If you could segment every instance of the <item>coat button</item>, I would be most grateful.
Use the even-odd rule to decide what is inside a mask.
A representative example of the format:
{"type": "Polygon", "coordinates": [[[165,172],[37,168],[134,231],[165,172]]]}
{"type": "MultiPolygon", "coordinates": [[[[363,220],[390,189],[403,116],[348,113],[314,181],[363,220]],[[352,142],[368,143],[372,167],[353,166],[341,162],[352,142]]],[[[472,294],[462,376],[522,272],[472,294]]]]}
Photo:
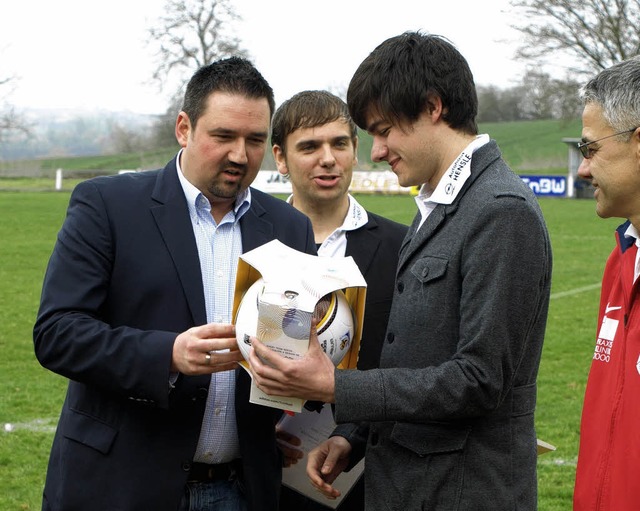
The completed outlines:
{"type": "Polygon", "coordinates": [[[208,396],[208,388],[204,387],[202,387],[197,389],[197,397],[200,399],[204,399],[206,400],[208,396]]]}
{"type": "Polygon", "coordinates": [[[390,344],[394,342],[395,338],[395,336],[392,332],[388,332],[386,336],[387,340],[388,343],[390,344]]]}
{"type": "Polygon", "coordinates": [[[421,274],[421,275],[423,278],[427,276],[429,272],[429,268],[427,267],[426,267],[422,269],[421,274]]]}
{"type": "Polygon", "coordinates": [[[399,293],[402,293],[404,289],[404,285],[403,282],[399,281],[398,283],[397,281],[397,289],[399,293]]]}
{"type": "Polygon", "coordinates": [[[188,461],[183,461],[181,464],[181,466],[182,470],[186,472],[190,472],[191,468],[191,463],[188,461]]]}

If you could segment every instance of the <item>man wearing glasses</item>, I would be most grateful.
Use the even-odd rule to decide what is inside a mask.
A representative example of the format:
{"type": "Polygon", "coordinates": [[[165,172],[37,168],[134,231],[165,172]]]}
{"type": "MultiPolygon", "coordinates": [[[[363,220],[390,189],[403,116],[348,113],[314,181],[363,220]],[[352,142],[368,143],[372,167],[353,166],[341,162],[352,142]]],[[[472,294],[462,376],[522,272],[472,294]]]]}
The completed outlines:
{"type": "Polygon", "coordinates": [[[574,511],[604,511],[639,509],[637,482],[640,465],[640,300],[636,281],[639,273],[640,185],[640,56],[617,64],[601,72],[583,87],[582,98],[584,103],[582,141],[578,146],[584,158],[578,170],[579,176],[590,181],[595,189],[596,212],[601,218],[618,217],[626,220],[616,231],[617,244],[607,261],[602,282],[597,337],[584,400],[574,499],[574,511]]]}
{"type": "MultiPolygon", "coordinates": [[[[581,153],[584,159],[590,159],[597,150],[599,146],[594,146],[592,145],[613,137],[617,137],[624,134],[632,133],[636,131],[637,127],[633,128],[614,133],[592,141],[585,140],[583,136],[583,142],[576,144],[581,153]]],[[[590,174],[588,177],[591,178],[590,174]]]]}

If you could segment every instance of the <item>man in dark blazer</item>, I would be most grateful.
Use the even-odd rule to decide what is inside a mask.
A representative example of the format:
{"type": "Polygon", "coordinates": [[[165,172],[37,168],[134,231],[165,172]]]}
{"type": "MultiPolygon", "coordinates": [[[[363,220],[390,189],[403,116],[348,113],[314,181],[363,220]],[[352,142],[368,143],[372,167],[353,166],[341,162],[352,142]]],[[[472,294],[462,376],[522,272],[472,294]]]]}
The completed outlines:
{"type": "Polygon", "coordinates": [[[40,364],[70,380],[53,444],[44,491],[43,510],[252,510],[276,511],[278,504],[282,459],[276,443],[274,430],[280,411],[249,403],[250,376],[236,364],[241,359],[230,318],[238,255],[276,239],[297,250],[315,254],[310,221],[285,202],[249,188],[260,168],[268,140],[274,101],[271,87],[249,61],[230,57],[196,71],[187,87],[182,111],[178,114],[175,131],[182,150],[163,170],[92,179],[76,186],[45,275],[40,307],[34,329],[35,351],[40,364]]]}
{"type": "Polygon", "coordinates": [[[543,216],[533,192],[506,165],[495,142],[476,132],[477,95],[468,62],[449,41],[437,36],[410,31],[382,42],[358,67],[349,85],[347,102],[354,121],[373,135],[372,160],[387,161],[403,186],[423,185],[417,198],[418,212],[401,247],[390,317],[378,369],[363,371],[336,370],[317,344],[312,342],[306,356],[294,362],[275,355],[256,339],[249,359],[256,384],[266,393],[280,393],[334,403],[336,422],[362,424],[351,438],[336,435],[308,455],[307,473],[315,487],[329,497],[338,495],[331,484],[338,473],[365,455],[365,499],[367,511],[386,511],[392,509],[454,511],[536,510],[537,504],[535,409],[537,377],[548,311],[552,261],[550,241],[543,216]]]}
{"type": "MultiPolygon", "coordinates": [[[[400,245],[407,231],[407,226],[367,211],[348,193],[354,167],[357,162],[357,127],[349,115],[346,102],[325,90],[302,91],[281,104],[274,115],[272,123],[272,151],[279,172],[290,179],[293,193],[287,201],[311,219],[319,256],[339,257],[352,256],[368,284],[362,336],[357,365],[358,369],[377,368],[390,311],[394,281],[400,245]]],[[[283,486],[281,511],[304,511],[328,509],[283,486]]],[[[363,480],[361,478],[340,505],[342,511],[364,510],[363,480]]],[[[295,460],[301,451],[291,452],[289,445],[294,439],[280,432],[284,454],[295,460]]],[[[340,434],[339,428],[333,433],[340,434]]]]}

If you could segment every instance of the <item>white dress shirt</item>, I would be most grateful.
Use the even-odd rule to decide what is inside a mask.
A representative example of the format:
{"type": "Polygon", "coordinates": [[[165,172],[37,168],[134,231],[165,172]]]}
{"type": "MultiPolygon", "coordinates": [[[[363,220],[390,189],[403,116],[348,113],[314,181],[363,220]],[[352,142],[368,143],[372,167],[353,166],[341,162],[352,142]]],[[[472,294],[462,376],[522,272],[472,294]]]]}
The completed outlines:
{"type": "MultiPolygon", "coordinates": [[[[233,210],[226,214],[218,225],[211,214],[211,206],[207,198],[183,176],[178,157],[177,165],[179,178],[186,197],[199,255],[206,308],[207,322],[232,323],[232,310],[237,262],[242,252],[242,242],[239,221],[243,214],[249,209],[251,197],[249,188],[237,197],[233,210]]],[[[194,461],[210,464],[224,463],[240,457],[235,412],[235,372],[231,370],[212,374],[204,418],[194,461]]]]}

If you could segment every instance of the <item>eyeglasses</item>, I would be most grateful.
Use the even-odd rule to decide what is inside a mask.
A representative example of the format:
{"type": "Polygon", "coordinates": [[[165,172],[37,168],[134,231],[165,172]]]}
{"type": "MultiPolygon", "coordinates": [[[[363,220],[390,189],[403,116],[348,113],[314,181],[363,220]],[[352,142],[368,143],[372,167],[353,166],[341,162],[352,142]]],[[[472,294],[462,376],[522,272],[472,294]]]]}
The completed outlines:
{"type": "Polygon", "coordinates": [[[577,147],[580,151],[584,159],[589,159],[593,156],[593,152],[589,146],[594,143],[616,136],[623,134],[628,133],[634,132],[638,127],[623,131],[592,141],[578,143],[577,147]]]}

